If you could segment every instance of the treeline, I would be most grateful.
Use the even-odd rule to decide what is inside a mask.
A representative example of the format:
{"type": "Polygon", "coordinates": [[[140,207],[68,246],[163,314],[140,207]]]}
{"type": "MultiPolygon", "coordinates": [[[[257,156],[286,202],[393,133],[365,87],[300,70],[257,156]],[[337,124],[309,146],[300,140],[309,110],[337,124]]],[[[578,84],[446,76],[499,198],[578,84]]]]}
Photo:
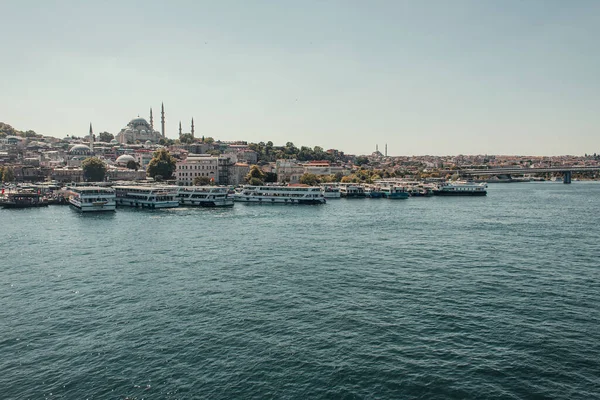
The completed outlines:
{"type": "Polygon", "coordinates": [[[2,122],[0,122],[0,137],[13,136],[18,136],[26,138],[38,137],[42,136],[33,131],[34,130],[21,131],[14,128],[10,125],[2,122]]]}
{"type": "Polygon", "coordinates": [[[274,146],[272,141],[267,141],[269,142],[249,143],[249,148],[257,153],[259,162],[274,162],[279,159],[295,159],[299,161],[326,160],[332,162],[343,162],[347,161],[345,156],[341,153],[335,154],[326,153],[323,148],[319,146],[312,148],[305,146],[297,147],[291,142],[287,142],[285,146],[274,146]]]}

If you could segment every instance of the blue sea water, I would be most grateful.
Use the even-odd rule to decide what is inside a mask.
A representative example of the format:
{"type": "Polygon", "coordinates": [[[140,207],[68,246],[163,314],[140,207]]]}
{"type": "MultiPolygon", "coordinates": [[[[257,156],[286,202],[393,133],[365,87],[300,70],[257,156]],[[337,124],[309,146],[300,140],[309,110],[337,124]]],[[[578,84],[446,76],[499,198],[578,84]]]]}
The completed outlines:
{"type": "Polygon", "coordinates": [[[401,202],[384,199],[331,200],[324,206],[268,206],[237,204],[231,209],[120,210],[108,215],[82,215],[67,207],[53,206],[44,209],[0,210],[0,399],[108,399],[355,398],[359,399],[442,398],[599,398],[600,384],[600,184],[576,182],[569,186],[558,183],[491,184],[486,198],[412,198],[401,202]]]}

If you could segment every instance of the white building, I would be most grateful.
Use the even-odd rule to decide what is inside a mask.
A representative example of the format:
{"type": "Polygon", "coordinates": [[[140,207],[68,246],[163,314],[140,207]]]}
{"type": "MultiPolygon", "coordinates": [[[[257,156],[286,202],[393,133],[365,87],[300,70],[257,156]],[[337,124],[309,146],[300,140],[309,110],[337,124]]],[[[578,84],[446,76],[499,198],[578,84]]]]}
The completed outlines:
{"type": "Polygon", "coordinates": [[[301,177],[304,173],[304,167],[298,163],[296,159],[281,159],[276,161],[276,166],[277,180],[281,183],[286,182],[294,184],[295,183],[299,183],[301,177]]]}
{"type": "Polygon", "coordinates": [[[218,171],[219,161],[218,157],[207,155],[189,155],[185,160],[177,162],[175,175],[176,175],[177,184],[181,186],[192,186],[193,182],[196,177],[206,177],[210,179],[212,184],[219,185],[219,175],[218,171]]]}

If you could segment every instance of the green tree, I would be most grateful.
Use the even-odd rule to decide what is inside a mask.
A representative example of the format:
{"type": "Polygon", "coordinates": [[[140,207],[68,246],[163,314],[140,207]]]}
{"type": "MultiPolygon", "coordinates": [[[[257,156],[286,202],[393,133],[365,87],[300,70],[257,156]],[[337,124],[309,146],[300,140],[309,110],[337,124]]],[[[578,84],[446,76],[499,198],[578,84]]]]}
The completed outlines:
{"type": "Polygon", "coordinates": [[[194,177],[193,184],[196,186],[204,186],[209,185],[211,184],[211,180],[209,177],[203,176],[199,176],[195,178],[194,177]]]}
{"type": "Polygon", "coordinates": [[[153,157],[148,165],[147,172],[148,175],[153,178],[159,175],[164,179],[171,179],[176,168],[176,160],[170,154],[167,149],[161,148],[154,153],[153,157]]]}
{"type": "Polygon", "coordinates": [[[12,167],[5,167],[3,171],[2,177],[2,181],[6,183],[11,182],[13,182],[15,179],[14,171],[12,167]]]}
{"type": "Polygon", "coordinates": [[[84,160],[81,165],[83,170],[84,180],[94,182],[100,182],[104,180],[106,173],[107,169],[105,163],[96,157],[89,157],[84,160]]]}
{"type": "Polygon", "coordinates": [[[367,157],[365,156],[358,156],[355,161],[355,164],[359,166],[365,165],[370,163],[367,157]]]}
{"type": "Polygon", "coordinates": [[[138,163],[136,161],[132,160],[130,160],[129,162],[128,160],[126,167],[129,169],[135,170],[137,171],[139,167],[138,163]]]}
{"type": "Polygon", "coordinates": [[[101,132],[99,135],[99,141],[102,142],[109,143],[110,141],[114,139],[114,135],[108,132],[101,132]]]}
{"type": "Polygon", "coordinates": [[[265,176],[264,172],[256,165],[253,165],[250,170],[246,177],[246,180],[249,184],[254,185],[260,185],[264,184],[265,176]]]}
{"type": "Polygon", "coordinates": [[[272,172],[266,172],[265,175],[264,181],[265,183],[270,182],[268,183],[273,183],[277,182],[278,177],[276,173],[272,172]]]}
{"type": "Polygon", "coordinates": [[[193,135],[190,133],[184,133],[186,134],[182,134],[179,139],[182,144],[189,144],[194,143],[195,139],[193,135]]]}
{"type": "Polygon", "coordinates": [[[162,138],[159,140],[159,144],[163,146],[172,146],[174,143],[174,139],[162,138]]]}
{"type": "Polygon", "coordinates": [[[310,186],[314,186],[318,184],[320,182],[319,181],[318,177],[314,174],[308,173],[306,173],[301,176],[299,181],[301,184],[305,184],[310,186]]]}
{"type": "Polygon", "coordinates": [[[208,144],[210,144],[214,143],[214,139],[211,137],[205,137],[207,138],[203,139],[204,142],[208,144]]]}

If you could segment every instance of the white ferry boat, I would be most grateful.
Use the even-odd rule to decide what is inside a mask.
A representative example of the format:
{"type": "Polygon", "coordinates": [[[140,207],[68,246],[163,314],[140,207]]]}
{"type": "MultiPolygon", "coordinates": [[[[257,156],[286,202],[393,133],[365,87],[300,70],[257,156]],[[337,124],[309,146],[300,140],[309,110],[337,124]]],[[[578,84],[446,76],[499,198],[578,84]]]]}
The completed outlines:
{"type": "Polygon", "coordinates": [[[438,185],[437,189],[433,190],[433,194],[439,196],[485,196],[487,193],[487,184],[483,183],[461,182],[455,182],[451,183],[443,183],[438,185]]]}
{"type": "Polygon", "coordinates": [[[205,186],[192,186],[188,187],[180,187],[177,197],[178,200],[181,205],[191,206],[212,207],[230,207],[234,205],[233,198],[228,196],[229,189],[225,187],[205,186]]]}
{"type": "Polygon", "coordinates": [[[324,204],[326,200],[322,192],[320,187],[300,186],[249,186],[243,186],[241,191],[237,192],[234,196],[234,200],[240,202],[247,202],[263,204],[324,204]]]}
{"type": "Polygon", "coordinates": [[[78,186],[70,188],[69,204],[82,212],[92,212],[115,211],[116,207],[116,203],[115,190],[109,187],[87,186],[78,186]]]}
{"type": "Polygon", "coordinates": [[[180,206],[177,198],[179,186],[166,186],[115,186],[116,196],[116,203],[120,206],[126,206],[148,208],[171,208],[180,206]]]}
{"type": "Polygon", "coordinates": [[[341,197],[350,198],[365,198],[366,194],[363,186],[356,184],[340,184],[340,187],[341,197]]]}
{"type": "Polygon", "coordinates": [[[341,194],[340,187],[336,185],[328,184],[323,184],[320,186],[323,194],[326,199],[337,199],[341,198],[341,194]]]}

